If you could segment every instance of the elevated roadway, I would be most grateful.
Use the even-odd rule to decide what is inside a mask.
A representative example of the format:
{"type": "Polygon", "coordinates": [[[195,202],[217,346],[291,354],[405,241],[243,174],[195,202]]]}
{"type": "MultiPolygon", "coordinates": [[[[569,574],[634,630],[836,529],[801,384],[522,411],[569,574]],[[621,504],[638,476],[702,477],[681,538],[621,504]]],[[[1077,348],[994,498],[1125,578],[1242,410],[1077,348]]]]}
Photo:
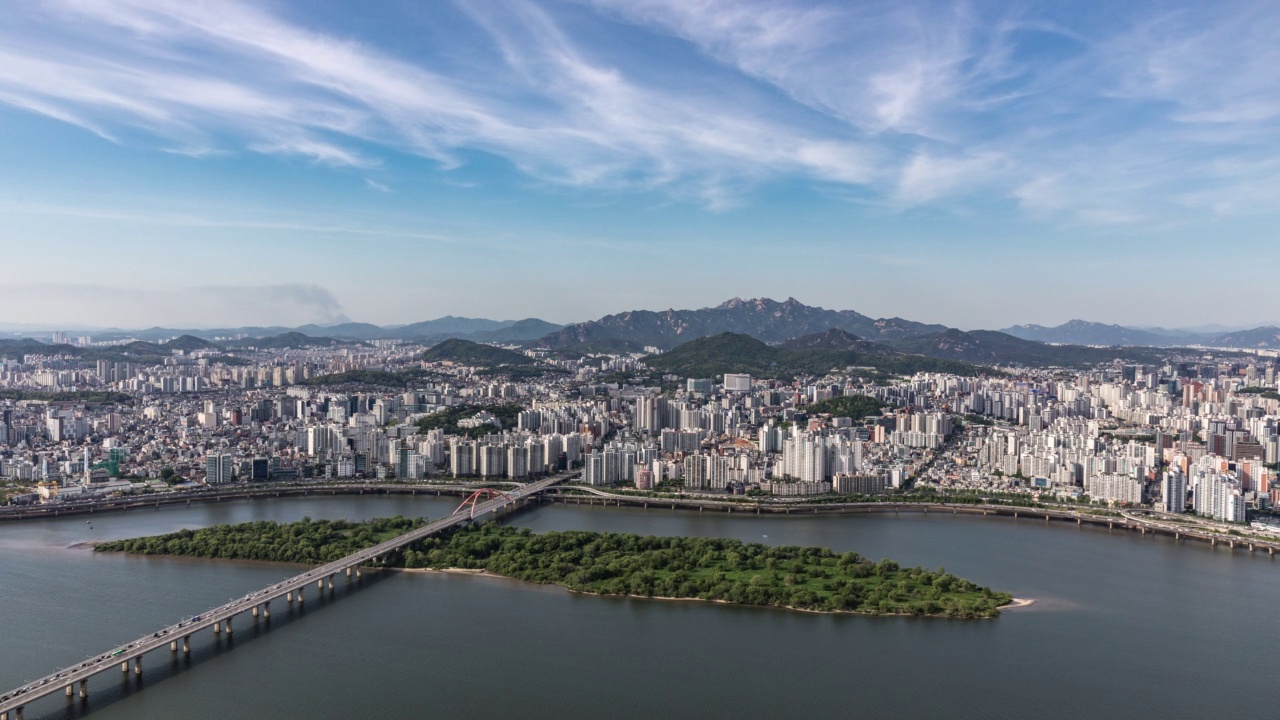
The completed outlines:
{"type": "Polygon", "coordinates": [[[486,482],[462,483],[317,482],[273,483],[238,483],[227,486],[216,486],[188,492],[170,492],[66,502],[54,502],[30,505],[0,507],[0,520],[19,520],[100,513],[142,508],[264,498],[326,495],[391,494],[407,494],[466,495],[481,487],[513,484],[501,478],[486,482]]]}
{"type": "Polygon", "coordinates": [[[1169,535],[1178,540],[1191,539],[1231,548],[1247,548],[1250,552],[1264,551],[1273,556],[1280,551],[1280,541],[1257,536],[1243,527],[1234,534],[1189,518],[1178,523],[1167,516],[1146,511],[1127,510],[1104,514],[1065,507],[1025,507],[1008,505],[904,502],[808,502],[802,498],[789,502],[757,502],[749,500],[729,500],[690,496],[672,498],[622,494],[585,486],[574,485],[553,487],[541,497],[545,501],[573,504],[627,506],[655,509],[665,508],[763,515],[805,515],[914,512],[918,513],[963,514],[1011,517],[1017,519],[1072,522],[1078,525],[1092,525],[1141,533],[1169,535]]]}

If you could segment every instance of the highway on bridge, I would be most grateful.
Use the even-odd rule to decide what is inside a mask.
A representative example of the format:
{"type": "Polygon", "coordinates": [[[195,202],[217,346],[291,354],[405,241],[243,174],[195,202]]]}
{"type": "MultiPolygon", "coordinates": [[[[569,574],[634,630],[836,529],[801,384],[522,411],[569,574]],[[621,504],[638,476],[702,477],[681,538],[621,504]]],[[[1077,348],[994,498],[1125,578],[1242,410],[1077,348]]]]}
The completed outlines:
{"type": "Polygon", "coordinates": [[[210,627],[216,632],[232,633],[232,619],[241,613],[252,612],[256,617],[260,610],[269,618],[269,602],[283,598],[288,602],[303,602],[306,585],[316,583],[318,588],[333,588],[333,578],[337,573],[353,569],[379,558],[385,554],[447,529],[511,506],[513,510],[520,502],[566,480],[569,476],[561,475],[530,483],[508,492],[491,494],[490,499],[480,502],[476,496],[469,511],[461,509],[451,515],[399,536],[251,593],[214,609],[159,630],[78,664],[61,670],[0,695],[0,720],[22,720],[25,706],[38,699],[55,693],[64,688],[67,696],[72,697],[78,683],[80,698],[87,698],[87,680],[93,676],[118,666],[127,673],[131,660],[136,674],[142,673],[141,659],[145,653],[161,649],[168,643],[170,651],[189,652],[190,635],[210,627]]]}

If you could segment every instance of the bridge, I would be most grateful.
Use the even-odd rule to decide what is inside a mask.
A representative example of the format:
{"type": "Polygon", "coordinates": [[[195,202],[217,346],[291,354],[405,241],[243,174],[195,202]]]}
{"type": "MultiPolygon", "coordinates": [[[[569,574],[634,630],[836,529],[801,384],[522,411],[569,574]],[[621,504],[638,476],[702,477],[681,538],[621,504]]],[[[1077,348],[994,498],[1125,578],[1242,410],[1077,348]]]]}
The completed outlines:
{"type": "Polygon", "coordinates": [[[64,691],[69,701],[78,693],[81,699],[88,698],[88,680],[99,673],[118,667],[127,675],[132,664],[133,673],[141,676],[143,655],[167,647],[171,653],[189,653],[192,635],[210,628],[214,634],[233,632],[233,619],[248,612],[255,618],[269,618],[271,601],[304,604],[306,588],[314,582],[318,594],[333,589],[335,576],[344,572],[347,578],[361,577],[361,568],[368,563],[376,564],[388,553],[450,528],[464,524],[487,515],[512,512],[546,489],[569,478],[565,474],[530,483],[508,492],[477,490],[453,514],[391,539],[256,591],[211,610],[166,627],[74,666],[65,668],[8,692],[0,696],[0,720],[23,720],[24,708],[35,700],[64,691]]]}

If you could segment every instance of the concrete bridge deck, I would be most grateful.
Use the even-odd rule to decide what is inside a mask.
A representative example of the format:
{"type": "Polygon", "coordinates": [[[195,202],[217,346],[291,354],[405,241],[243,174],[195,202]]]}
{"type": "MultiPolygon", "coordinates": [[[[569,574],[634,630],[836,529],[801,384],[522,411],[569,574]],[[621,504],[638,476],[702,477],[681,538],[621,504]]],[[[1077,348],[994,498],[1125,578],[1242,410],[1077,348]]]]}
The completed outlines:
{"type": "Polygon", "coordinates": [[[314,583],[319,593],[334,587],[334,577],[339,573],[359,576],[361,566],[379,559],[385,554],[442,531],[487,515],[514,509],[533,496],[564,480],[567,476],[556,476],[525,485],[483,502],[476,502],[471,511],[461,511],[394,538],[248,594],[214,609],[166,627],[71,667],[67,667],[1,695],[0,704],[0,720],[22,720],[25,707],[36,700],[62,692],[70,699],[76,694],[87,699],[87,681],[93,676],[117,667],[126,672],[142,673],[142,660],[145,653],[168,648],[170,652],[189,652],[191,635],[210,628],[215,633],[233,633],[232,619],[247,612],[255,616],[269,617],[271,601],[304,603],[306,587],[314,583]]]}

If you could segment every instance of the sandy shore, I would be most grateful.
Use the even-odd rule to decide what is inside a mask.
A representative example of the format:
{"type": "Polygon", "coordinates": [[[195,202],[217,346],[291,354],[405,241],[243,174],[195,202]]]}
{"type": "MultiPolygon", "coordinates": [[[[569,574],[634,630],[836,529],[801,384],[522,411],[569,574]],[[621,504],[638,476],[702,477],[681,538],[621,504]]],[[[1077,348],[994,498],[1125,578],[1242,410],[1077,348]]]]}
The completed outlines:
{"type": "Polygon", "coordinates": [[[1013,598],[1010,603],[1000,607],[1001,610],[1029,607],[1037,602],[1033,599],[1013,598]]]}
{"type": "Polygon", "coordinates": [[[480,569],[450,568],[439,569],[429,568],[387,568],[402,572],[419,573],[436,573],[459,574],[479,576],[524,582],[517,579],[480,569]]]}
{"type": "Polygon", "coordinates": [[[68,546],[68,549],[91,549],[96,547],[99,543],[107,541],[98,541],[90,540],[88,541],[81,541],[68,546]]]}

